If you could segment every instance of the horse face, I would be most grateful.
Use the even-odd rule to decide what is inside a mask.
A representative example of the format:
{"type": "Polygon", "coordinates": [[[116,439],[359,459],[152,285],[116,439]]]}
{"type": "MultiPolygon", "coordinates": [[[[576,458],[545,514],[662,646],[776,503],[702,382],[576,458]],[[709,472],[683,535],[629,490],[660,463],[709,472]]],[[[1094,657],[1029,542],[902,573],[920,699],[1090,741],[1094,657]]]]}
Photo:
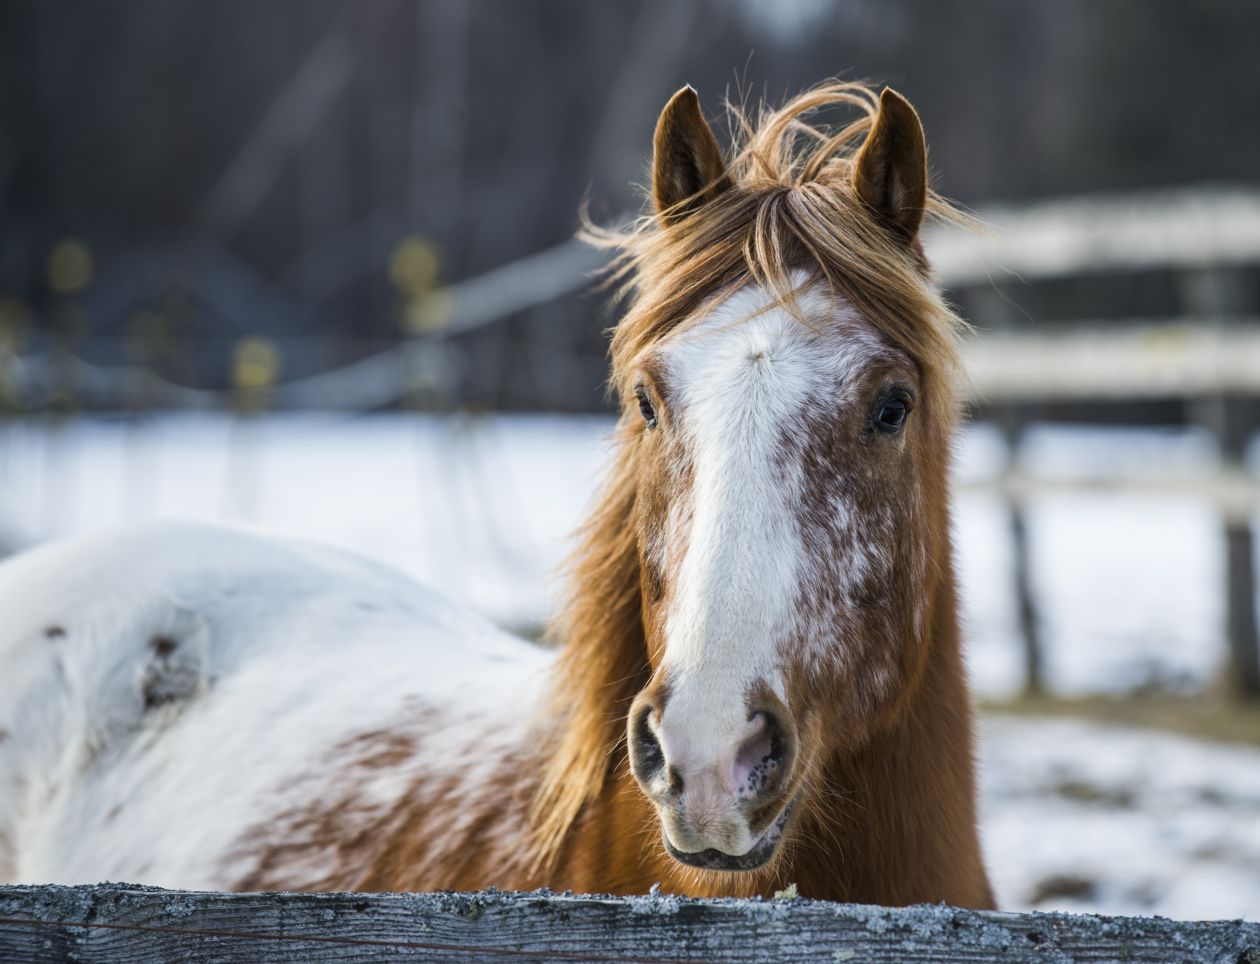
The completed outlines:
{"type": "Polygon", "coordinates": [[[684,864],[714,870],[750,870],[771,862],[794,817],[819,799],[811,783],[832,751],[857,744],[882,711],[892,705],[915,664],[923,614],[913,588],[924,585],[923,505],[916,466],[924,432],[914,410],[922,402],[916,368],[905,354],[885,343],[849,306],[818,287],[801,288],[794,311],[786,310],[759,286],[736,292],[658,343],[641,358],[628,406],[641,420],[644,473],[639,488],[639,544],[645,619],[653,677],[634,702],[627,720],[632,773],[658,812],[667,851],[684,864]]]}

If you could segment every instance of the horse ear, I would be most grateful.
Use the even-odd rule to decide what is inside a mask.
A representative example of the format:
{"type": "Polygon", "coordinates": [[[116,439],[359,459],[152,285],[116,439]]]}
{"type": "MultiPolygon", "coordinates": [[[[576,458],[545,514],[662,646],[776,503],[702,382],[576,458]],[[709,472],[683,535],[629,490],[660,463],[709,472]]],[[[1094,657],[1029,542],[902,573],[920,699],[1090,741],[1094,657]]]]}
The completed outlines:
{"type": "Polygon", "coordinates": [[[924,131],[917,113],[906,99],[890,88],[885,88],[881,94],[878,114],[854,161],[852,179],[856,195],[871,208],[899,239],[908,244],[916,238],[923,217],[927,196],[927,161],[924,131]]]}
{"type": "Polygon", "coordinates": [[[665,106],[658,120],[654,137],[653,166],[653,194],[657,213],[668,223],[673,223],[715,198],[731,185],[718,143],[703,115],[696,91],[689,84],[677,91],[665,106]]]}

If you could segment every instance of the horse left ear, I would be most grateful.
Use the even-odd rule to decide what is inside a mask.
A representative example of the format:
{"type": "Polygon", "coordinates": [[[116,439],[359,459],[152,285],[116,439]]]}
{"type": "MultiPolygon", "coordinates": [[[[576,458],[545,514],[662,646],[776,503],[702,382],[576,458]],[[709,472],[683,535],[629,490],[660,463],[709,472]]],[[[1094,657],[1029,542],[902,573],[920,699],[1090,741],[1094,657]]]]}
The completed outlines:
{"type": "Polygon", "coordinates": [[[923,218],[927,197],[927,161],[924,131],[916,111],[905,98],[890,88],[884,88],[880,98],[879,111],[867,136],[854,161],[852,179],[855,193],[880,219],[900,241],[909,244],[916,238],[923,218]]]}
{"type": "Polygon", "coordinates": [[[720,194],[731,185],[718,143],[702,112],[697,92],[689,85],[680,89],[672,96],[659,117],[654,135],[653,168],[653,193],[656,210],[666,223],[676,222],[720,194]]]}

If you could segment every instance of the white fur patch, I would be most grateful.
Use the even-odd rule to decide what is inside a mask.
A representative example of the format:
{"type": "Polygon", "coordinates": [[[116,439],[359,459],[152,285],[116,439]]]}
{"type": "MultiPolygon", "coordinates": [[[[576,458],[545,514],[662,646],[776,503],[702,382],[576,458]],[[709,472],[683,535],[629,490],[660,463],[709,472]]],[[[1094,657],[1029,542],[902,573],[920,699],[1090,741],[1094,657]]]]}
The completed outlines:
{"type": "MultiPolygon", "coordinates": [[[[43,547],[0,565],[0,730],[0,882],[85,883],[116,879],[189,889],[224,889],[252,869],[240,835],[276,819],[283,813],[350,796],[366,818],[395,806],[416,778],[461,772],[470,797],[499,761],[516,758],[532,743],[528,728],[550,656],[391,571],[335,549],[201,526],[168,524],[132,532],[89,537],[43,547]],[[425,708],[431,711],[421,752],[368,778],[329,762],[330,751],[365,731],[406,732],[425,708]],[[456,715],[481,719],[476,728],[449,723],[456,715]]],[[[321,878],[334,854],[309,851],[276,872],[290,887],[321,878]]],[[[251,838],[253,848],[286,842],[251,838]]]]}
{"type": "MultiPolygon", "coordinates": [[[[775,668],[776,646],[792,631],[800,586],[809,573],[797,513],[806,479],[799,452],[783,442],[811,410],[843,407],[858,373],[882,347],[877,337],[847,305],[814,288],[797,299],[806,324],[782,307],[763,289],[751,285],[720,302],[700,323],[673,336],[656,351],[670,386],[669,430],[679,433],[690,460],[693,483],[682,557],[678,559],[666,612],[664,665],[670,688],[661,731],[667,759],[683,771],[725,764],[748,722],[744,699],[751,684],[764,679],[784,701],[783,681],[775,668]]],[[[685,525],[671,513],[671,530],[685,525]]],[[[685,534],[671,531],[666,540],[678,540],[685,534]]]]}

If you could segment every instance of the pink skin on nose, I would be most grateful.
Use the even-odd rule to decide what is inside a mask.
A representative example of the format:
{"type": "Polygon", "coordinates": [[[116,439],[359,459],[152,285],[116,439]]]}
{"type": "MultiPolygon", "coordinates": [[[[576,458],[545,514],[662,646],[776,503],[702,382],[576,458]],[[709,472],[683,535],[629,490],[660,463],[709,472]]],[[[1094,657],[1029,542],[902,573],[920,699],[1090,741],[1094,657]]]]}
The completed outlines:
{"type": "MultiPolygon", "coordinates": [[[[678,762],[685,782],[689,788],[696,789],[700,774],[706,774],[708,778],[706,795],[716,804],[725,796],[740,799],[756,795],[768,780],[776,764],[769,758],[772,752],[772,732],[764,713],[758,712],[749,719],[715,764],[697,758],[695,753],[686,754],[686,745],[669,739],[669,733],[658,731],[657,735],[665,750],[666,760],[678,762]]],[[[699,805],[698,794],[692,793],[693,806],[699,805]]]]}
{"type": "Polygon", "coordinates": [[[781,764],[772,757],[777,747],[778,729],[769,713],[758,712],[733,727],[735,734],[712,741],[725,748],[714,753],[715,747],[685,740],[701,735],[684,726],[653,728],[666,761],[674,761],[683,784],[681,796],[663,806],[662,817],[670,846],[683,854],[716,849],[735,857],[748,853],[757,843],[742,811],[744,802],[759,798],[775,780],[781,764]]]}
{"type": "Polygon", "coordinates": [[[764,713],[757,712],[749,722],[733,761],[732,776],[732,785],[737,798],[755,797],[772,777],[778,763],[772,759],[773,741],[772,730],[764,713]]]}

